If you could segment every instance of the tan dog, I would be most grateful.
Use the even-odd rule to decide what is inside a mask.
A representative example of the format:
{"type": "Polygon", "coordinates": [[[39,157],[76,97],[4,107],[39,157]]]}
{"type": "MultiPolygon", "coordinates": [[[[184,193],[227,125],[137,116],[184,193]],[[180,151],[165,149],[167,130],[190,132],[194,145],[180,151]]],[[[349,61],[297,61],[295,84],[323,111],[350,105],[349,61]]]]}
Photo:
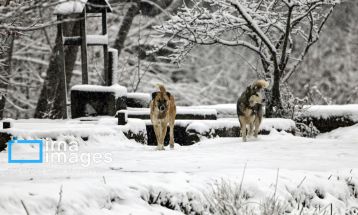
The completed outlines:
{"type": "Polygon", "coordinates": [[[176,114],[176,107],[174,97],[170,93],[166,91],[165,87],[162,85],[158,85],[160,91],[152,93],[152,99],[150,103],[150,116],[153,126],[157,141],[157,150],[164,150],[164,140],[167,132],[167,128],[168,122],[170,127],[170,148],[174,148],[174,126],[176,114]]]}
{"type": "Polygon", "coordinates": [[[248,141],[247,140],[247,135],[246,133],[247,125],[249,125],[249,136],[255,135],[256,138],[258,136],[259,128],[262,121],[263,115],[263,108],[262,99],[260,91],[265,88],[267,88],[269,84],[264,80],[258,80],[251,85],[247,87],[245,91],[241,95],[237,103],[237,112],[239,119],[242,137],[244,142],[248,141]]]}

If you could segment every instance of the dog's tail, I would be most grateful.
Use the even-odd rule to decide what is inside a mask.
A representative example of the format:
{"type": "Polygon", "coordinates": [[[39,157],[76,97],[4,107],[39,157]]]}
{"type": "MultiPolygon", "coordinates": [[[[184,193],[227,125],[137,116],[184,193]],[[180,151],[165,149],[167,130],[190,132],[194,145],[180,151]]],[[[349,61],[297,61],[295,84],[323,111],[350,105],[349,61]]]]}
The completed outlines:
{"type": "Polygon", "coordinates": [[[160,91],[161,92],[165,93],[166,91],[165,87],[161,84],[157,84],[156,87],[158,87],[160,91]]]}
{"type": "Polygon", "coordinates": [[[255,86],[259,89],[263,89],[268,87],[269,85],[269,83],[267,81],[263,80],[258,80],[254,83],[254,87],[255,86]]]}

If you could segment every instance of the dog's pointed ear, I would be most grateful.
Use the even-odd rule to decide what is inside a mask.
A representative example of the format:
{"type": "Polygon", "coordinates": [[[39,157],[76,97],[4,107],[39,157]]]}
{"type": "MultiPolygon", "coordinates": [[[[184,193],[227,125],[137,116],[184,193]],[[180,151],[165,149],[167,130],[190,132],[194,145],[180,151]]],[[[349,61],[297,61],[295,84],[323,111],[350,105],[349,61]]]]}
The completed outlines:
{"type": "Polygon", "coordinates": [[[170,99],[171,95],[169,92],[166,92],[167,95],[170,99]]]}
{"type": "Polygon", "coordinates": [[[152,100],[154,100],[158,92],[153,92],[152,95],[152,100]]]}

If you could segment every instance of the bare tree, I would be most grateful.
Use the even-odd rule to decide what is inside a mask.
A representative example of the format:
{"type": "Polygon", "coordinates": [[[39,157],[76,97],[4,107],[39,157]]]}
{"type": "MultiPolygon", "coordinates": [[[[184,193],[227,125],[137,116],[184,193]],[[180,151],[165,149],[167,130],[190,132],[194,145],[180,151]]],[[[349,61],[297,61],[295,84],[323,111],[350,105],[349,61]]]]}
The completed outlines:
{"type": "Polygon", "coordinates": [[[338,1],[332,0],[251,0],[244,1],[230,0],[202,0],[190,7],[186,6],[182,7],[179,12],[163,25],[156,27],[159,31],[171,35],[169,41],[175,38],[181,38],[182,44],[173,58],[178,61],[184,56],[197,44],[204,45],[221,44],[227,46],[232,46],[241,47],[249,50],[257,56],[261,63],[261,66],[265,77],[272,80],[272,88],[270,94],[270,99],[267,111],[267,116],[277,116],[282,114],[282,104],[280,90],[280,83],[289,79],[308,52],[310,48],[318,39],[323,27],[338,1]]]}
{"type": "Polygon", "coordinates": [[[12,65],[14,49],[14,44],[15,38],[20,38],[28,36],[28,33],[34,31],[46,28],[46,27],[51,26],[57,23],[57,21],[52,19],[41,19],[38,13],[42,10],[51,9],[59,2],[55,0],[45,0],[31,1],[19,0],[15,1],[11,0],[6,0],[4,1],[0,1],[0,81],[1,98],[0,103],[0,116],[2,119],[5,106],[5,101],[9,101],[7,94],[9,86],[11,85],[11,77],[16,74],[12,74],[12,65]]]}

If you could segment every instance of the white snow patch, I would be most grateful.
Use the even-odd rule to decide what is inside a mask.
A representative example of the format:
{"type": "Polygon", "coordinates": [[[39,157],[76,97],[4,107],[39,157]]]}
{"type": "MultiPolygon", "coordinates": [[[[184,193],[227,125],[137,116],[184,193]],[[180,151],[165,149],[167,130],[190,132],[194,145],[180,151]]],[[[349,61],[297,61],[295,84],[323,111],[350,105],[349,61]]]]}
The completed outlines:
{"type": "Polygon", "coordinates": [[[129,98],[138,99],[146,101],[149,103],[151,99],[151,95],[147,93],[128,93],[127,96],[129,98]]]}
{"type": "Polygon", "coordinates": [[[294,121],[290,119],[276,118],[263,118],[262,124],[261,124],[260,128],[265,130],[269,131],[273,129],[280,130],[292,130],[296,128],[295,123],[294,121]]]}
{"type": "Polygon", "coordinates": [[[357,132],[358,128],[358,124],[355,124],[355,125],[348,127],[346,127],[338,128],[329,132],[318,135],[317,138],[323,138],[343,140],[354,141],[358,144],[358,136],[357,132]]]}
{"type": "Polygon", "coordinates": [[[123,96],[125,96],[127,93],[127,88],[119,85],[117,84],[110,86],[88,85],[76,85],[71,88],[71,90],[81,91],[94,92],[111,92],[115,93],[115,97],[117,98],[123,96]]]}
{"type": "Polygon", "coordinates": [[[199,133],[199,134],[203,134],[208,132],[212,129],[207,123],[197,122],[192,122],[194,123],[190,123],[188,127],[187,126],[186,131],[191,131],[193,130],[199,133]]]}
{"type": "Polygon", "coordinates": [[[55,7],[54,14],[68,15],[69,14],[82,13],[83,10],[87,2],[87,0],[61,0],[59,4],[55,7]]]}
{"type": "Polygon", "coordinates": [[[348,105],[318,105],[306,106],[304,107],[304,111],[302,113],[303,116],[312,116],[314,117],[326,119],[333,116],[344,116],[348,117],[354,121],[354,122],[358,122],[358,104],[350,104],[348,105]]]}
{"type": "Polygon", "coordinates": [[[108,35],[106,34],[104,35],[88,35],[86,36],[86,40],[87,44],[91,44],[104,45],[108,45],[108,35]]]}
{"type": "Polygon", "coordinates": [[[137,119],[133,118],[130,118],[126,121],[128,122],[124,125],[121,125],[119,126],[123,132],[127,132],[130,131],[136,134],[141,133],[146,133],[146,125],[144,120],[137,119]]]}
{"type": "Polygon", "coordinates": [[[0,132],[6,132],[11,134],[14,136],[25,139],[34,139],[47,137],[50,138],[56,138],[60,136],[90,137],[96,135],[100,136],[117,135],[123,135],[120,129],[116,125],[116,118],[103,118],[98,121],[90,121],[68,120],[45,120],[41,119],[18,120],[14,121],[12,127],[8,129],[0,129],[0,132]]]}
{"type": "MultiPolygon", "coordinates": [[[[216,105],[210,105],[192,106],[191,106],[187,108],[194,109],[215,109],[219,118],[229,118],[236,117],[237,115],[236,104],[220,104],[216,105]]],[[[184,106],[183,108],[185,108],[184,106]]]]}
{"type": "MultiPolygon", "coordinates": [[[[187,130],[193,130],[198,132],[201,134],[212,131],[210,130],[213,129],[220,129],[227,128],[240,127],[239,119],[235,118],[223,118],[225,119],[211,120],[192,121],[187,128],[187,130]]],[[[261,125],[260,126],[260,130],[272,131],[273,130],[283,130],[290,131],[295,129],[295,122],[289,119],[275,118],[264,118],[261,125]]]]}
{"type": "MultiPolygon", "coordinates": [[[[208,115],[216,115],[217,113],[215,109],[195,109],[181,107],[177,107],[177,109],[176,113],[179,114],[189,114],[205,116],[208,115]]],[[[149,115],[150,113],[150,109],[148,108],[128,108],[128,109],[126,112],[131,115],[149,115]]]]}

